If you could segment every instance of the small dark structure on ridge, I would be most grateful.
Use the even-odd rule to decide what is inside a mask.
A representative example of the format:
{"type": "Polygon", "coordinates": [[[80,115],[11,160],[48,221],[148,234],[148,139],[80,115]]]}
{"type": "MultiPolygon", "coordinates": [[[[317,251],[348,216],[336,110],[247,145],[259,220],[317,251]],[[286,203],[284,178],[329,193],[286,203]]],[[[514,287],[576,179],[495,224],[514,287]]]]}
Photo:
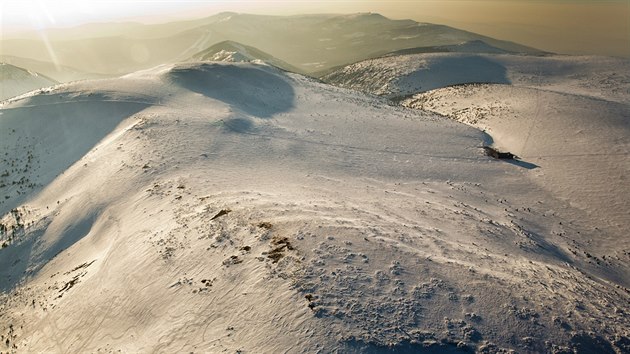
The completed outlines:
{"type": "Polygon", "coordinates": [[[519,157],[509,152],[501,152],[489,146],[483,146],[484,152],[485,150],[486,155],[493,157],[497,159],[518,159],[519,157]]]}

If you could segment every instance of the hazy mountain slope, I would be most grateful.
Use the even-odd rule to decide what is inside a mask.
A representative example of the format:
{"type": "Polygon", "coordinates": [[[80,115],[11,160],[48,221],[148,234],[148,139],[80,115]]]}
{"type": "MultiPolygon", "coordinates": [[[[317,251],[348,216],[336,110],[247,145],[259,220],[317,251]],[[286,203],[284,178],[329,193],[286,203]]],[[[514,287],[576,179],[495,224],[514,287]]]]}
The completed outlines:
{"type": "Polygon", "coordinates": [[[439,47],[451,52],[468,53],[491,53],[496,54],[521,53],[527,53],[531,51],[523,50],[517,50],[513,51],[509,49],[504,49],[491,45],[487,43],[482,40],[474,40],[470,41],[464,42],[457,44],[453,44],[439,47]]]}
{"type": "Polygon", "coordinates": [[[479,147],[488,136],[473,128],[430,113],[391,106],[370,96],[332,87],[264,65],[207,63],[164,66],[116,79],[68,84],[49,92],[4,103],[0,118],[0,148],[14,147],[0,169],[10,169],[0,189],[2,222],[10,231],[1,235],[6,246],[0,250],[1,307],[0,330],[12,351],[233,352],[443,352],[467,349],[495,352],[503,348],[527,352],[572,350],[610,352],[627,350],[627,273],[618,273],[628,265],[628,252],[611,248],[604,259],[589,240],[599,238],[601,232],[582,225],[579,211],[527,178],[529,170],[487,158],[479,147]],[[104,114],[107,104],[122,107],[104,125],[68,126],[66,122],[91,117],[74,113],[79,108],[104,114]],[[82,147],[66,146],[60,132],[82,136],[82,147]],[[19,190],[10,182],[24,177],[34,185],[19,190]],[[63,169],[52,181],[40,172],[63,169]],[[36,130],[43,118],[55,130],[36,130]],[[32,110],[45,108],[50,114],[43,117],[32,110]]]}
{"type": "Polygon", "coordinates": [[[10,56],[0,56],[0,61],[32,71],[42,74],[58,82],[67,82],[90,79],[98,79],[108,77],[105,75],[85,72],[69,67],[61,65],[55,65],[54,63],[31,59],[22,58],[10,56]]]}
{"type": "Polygon", "coordinates": [[[583,56],[579,57],[565,56],[548,56],[542,57],[509,55],[452,53],[426,53],[383,57],[359,62],[341,68],[321,78],[325,81],[339,86],[390,97],[399,97],[453,85],[469,83],[496,83],[538,88],[560,92],[572,93],[617,101],[627,100],[630,87],[630,61],[624,59],[583,56]]]}
{"type": "Polygon", "coordinates": [[[194,55],[191,59],[197,61],[212,61],[235,62],[248,62],[263,63],[275,66],[284,70],[295,72],[300,70],[285,62],[255,48],[250,46],[246,46],[236,42],[230,41],[225,41],[216,44],[205,50],[194,55]]]}
{"type": "Polygon", "coordinates": [[[38,73],[34,72],[5,63],[0,63],[0,100],[2,100],[19,95],[26,92],[31,91],[36,89],[53,85],[57,83],[53,80],[38,73]]]}
{"type": "Polygon", "coordinates": [[[471,40],[473,41],[464,42],[459,44],[436,46],[426,47],[408,48],[388,53],[384,56],[393,56],[414,54],[427,53],[456,52],[454,53],[475,53],[479,54],[481,53],[504,54],[515,54],[507,50],[501,49],[490,45],[481,40],[471,40]]]}
{"type": "Polygon", "coordinates": [[[2,50],[1,54],[41,60],[58,63],[65,66],[76,68],[81,71],[100,73],[104,75],[118,76],[164,63],[176,61],[180,53],[185,52],[190,46],[194,39],[178,38],[159,38],[139,39],[122,35],[114,37],[101,37],[45,43],[39,40],[9,39],[2,41],[2,50]]]}
{"type": "Polygon", "coordinates": [[[536,54],[540,51],[513,43],[494,39],[442,25],[419,23],[409,20],[391,20],[377,14],[274,16],[223,13],[201,20],[146,26],[130,24],[123,24],[124,31],[100,24],[93,29],[87,26],[61,31],[56,31],[47,43],[37,38],[7,38],[1,41],[1,54],[57,62],[83,71],[117,75],[151,67],[159,64],[183,61],[217,43],[230,40],[254,47],[309,73],[328,69],[401,49],[427,46],[454,45],[469,41],[481,40],[494,47],[512,52],[536,54]],[[77,31],[102,34],[89,37],[74,34],[77,31]]]}

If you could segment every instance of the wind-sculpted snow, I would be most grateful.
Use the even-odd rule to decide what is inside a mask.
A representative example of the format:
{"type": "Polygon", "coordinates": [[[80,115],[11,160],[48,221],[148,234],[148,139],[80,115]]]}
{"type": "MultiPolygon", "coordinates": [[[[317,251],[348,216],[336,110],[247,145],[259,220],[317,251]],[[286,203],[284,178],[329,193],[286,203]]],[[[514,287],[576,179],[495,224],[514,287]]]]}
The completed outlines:
{"type": "Polygon", "coordinates": [[[479,351],[484,352],[623,352],[628,350],[627,284],[603,273],[627,267],[628,251],[602,253],[590,242],[603,234],[580,219],[580,211],[527,177],[528,170],[487,157],[480,146],[490,137],[477,129],[436,114],[392,105],[386,101],[259,64],[192,64],[164,66],[116,79],[69,84],[8,102],[0,112],[0,139],[20,143],[39,112],[58,100],[69,99],[81,115],[58,113],[56,120],[89,137],[91,148],[65,151],[56,125],[39,131],[29,154],[15,148],[2,160],[0,198],[5,198],[0,231],[0,332],[7,352],[219,352],[296,353],[329,352],[370,353],[479,351]],[[52,180],[41,179],[29,189],[16,187],[10,182],[38,164],[64,171],[52,180]],[[109,108],[117,99],[122,109],[113,113],[109,108]],[[92,119],[98,134],[82,122],[92,119]]]}

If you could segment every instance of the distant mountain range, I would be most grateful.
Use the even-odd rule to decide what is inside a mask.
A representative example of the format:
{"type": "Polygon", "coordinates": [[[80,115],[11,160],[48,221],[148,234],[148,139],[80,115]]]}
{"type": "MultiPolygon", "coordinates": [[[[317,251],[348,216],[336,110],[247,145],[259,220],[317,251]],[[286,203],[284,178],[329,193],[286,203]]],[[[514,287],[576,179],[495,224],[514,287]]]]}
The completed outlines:
{"type": "MultiPolygon", "coordinates": [[[[0,55],[49,62],[72,68],[77,72],[94,73],[113,76],[121,75],[162,64],[185,61],[225,41],[238,42],[242,48],[257,48],[255,57],[263,53],[270,62],[285,63],[299,73],[312,74],[392,52],[412,48],[437,47],[437,50],[447,50],[462,43],[468,43],[468,50],[475,50],[475,45],[484,51],[490,50],[526,54],[543,54],[539,50],[514,43],[500,40],[442,25],[420,23],[410,20],[392,20],[375,13],[365,13],[349,15],[323,15],[271,16],[241,14],[226,12],[198,20],[152,25],[133,23],[90,24],[74,28],[49,30],[47,43],[33,33],[23,33],[0,41],[0,55]]],[[[54,78],[52,69],[42,72],[54,78]]],[[[250,53],[256,50],[246,49],[250,53]]]]}

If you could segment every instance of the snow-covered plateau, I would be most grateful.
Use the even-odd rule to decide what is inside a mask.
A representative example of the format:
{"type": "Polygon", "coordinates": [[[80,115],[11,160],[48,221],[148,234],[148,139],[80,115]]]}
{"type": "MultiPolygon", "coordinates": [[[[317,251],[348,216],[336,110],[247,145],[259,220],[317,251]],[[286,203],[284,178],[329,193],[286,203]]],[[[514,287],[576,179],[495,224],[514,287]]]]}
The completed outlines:
{"type": "MultiPolygon", "coordinates": [[[[546,81],[544,85],[515,85],[514,67],[522,68],[521,79],[531,74],[526,64],[551,58],[495,55],[513,63],[504,83],[447,87],[451,82],[436,83],[435,90],[408,97],[400,106],[382,97],[338,87],[269,66],[247,63],[192,63],[164,65],[118,78],[60,84],[1,102],[0,115],[0,352],[33,353],[174,353],[414,353],[477,352],[626,353],[630,351],[630,220],[629,211],[630,93],[623,78],[581,85],[580,78],[546,81]],[[521,160],[497,160],[485,154],[482,146],[493,143],[520,156],[521,160]]],[[[552,64],[537,65],[555,72],[552,64]]]]}

